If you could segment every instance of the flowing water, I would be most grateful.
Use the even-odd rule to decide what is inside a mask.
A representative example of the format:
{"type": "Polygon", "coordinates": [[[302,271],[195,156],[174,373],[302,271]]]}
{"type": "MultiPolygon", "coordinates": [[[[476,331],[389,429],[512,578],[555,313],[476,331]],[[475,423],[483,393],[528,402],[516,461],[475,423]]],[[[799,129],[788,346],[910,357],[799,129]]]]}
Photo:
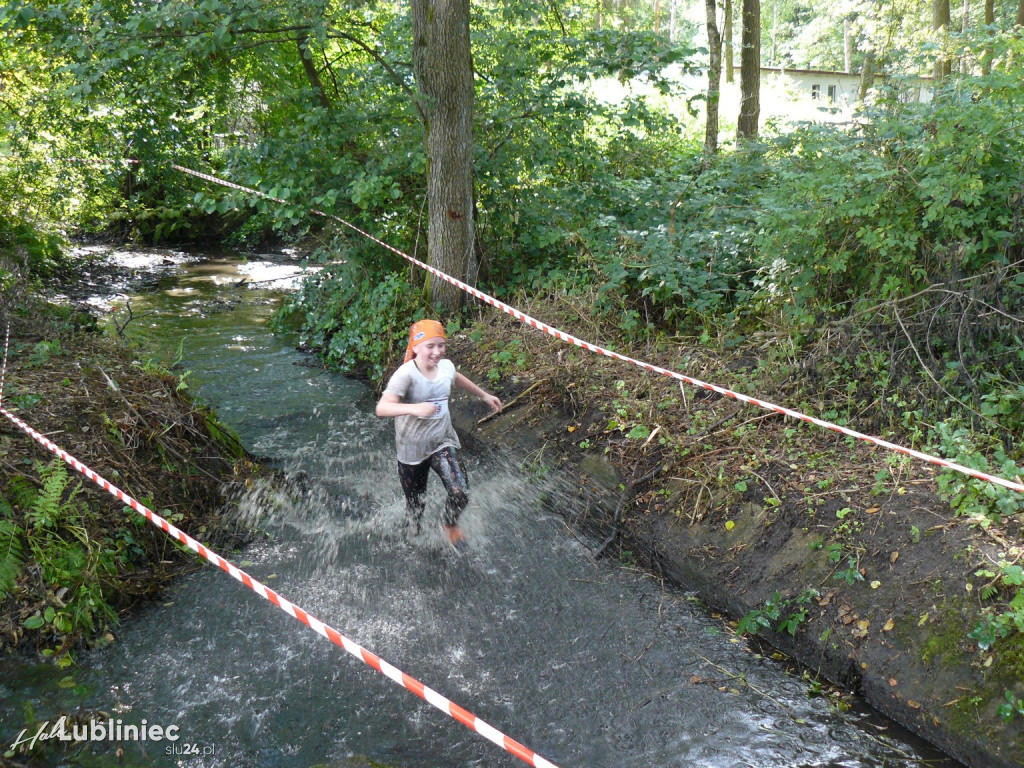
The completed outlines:
{"type": "MultiPolygon", "coordinates": [[[[372,396],[363,384],[309,366],[292,339],[274,336],[267,326],[287,279],[299,269],[294,259],[121,252],[113,259],[138,270],[96,299],[104,307],[118,291],[135,292],[128,332],[160,358],[190,371],[187,381],[240,434],[248,449],[282,469],[290,480],[285,490],[254,492],[242,502],[242,512],[270,534],[238,553],[221,553],[293,602],[563,768],[771,768],[956,766],[896,726],[861,707],[839,713],[800,674],[758,654],[686,594],[612,562],[593,560],[592,547],[562,521],[578,502],[554,477],[526,476],[513,455],[464,451],[473,499],[463,519],[472,554],[459,557],[444,546],[435,522],[416,537],[402,532],[403,506],[395,466],[392,423],[374,417],[372,396]]],[[[24,726],[26,705],[40,721],[78,710],[104,713],[107,721],[177,727],[178,741],[84,742],[75,759],[85,764],[114,765],[117,746],[125,751],[118,764],[276,768],[285,766],[348,765],[353,756],[402,767],[518,766],[521,762],[342,651],[215,568],[205,567],[175,583],[163,601],[126,620],[112,646],[79,656],[79,666],[69,671],[9,660],[0,667],[0,736],[6,749],[24,726]]],[[[441,494],[435,477],[427,517],[440,512],[441,494]]]]}

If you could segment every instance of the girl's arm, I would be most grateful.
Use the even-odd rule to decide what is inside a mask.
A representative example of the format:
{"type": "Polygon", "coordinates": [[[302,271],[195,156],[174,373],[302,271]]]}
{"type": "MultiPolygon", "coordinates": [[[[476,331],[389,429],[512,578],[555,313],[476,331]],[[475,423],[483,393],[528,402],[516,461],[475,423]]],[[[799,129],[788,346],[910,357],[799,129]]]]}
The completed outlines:
{"type": "Polygon", "coordinates": [[[495,412],[501,412],[502,408],[501,402],[499,398],[485,391],[461,373],[456,372],[455,381],[456,386],[477,395],[482,400],[495,412]]]}
{"type": "Polygon", "coordinates": [[[437,406],[433,403],[428,402],[416,403],[403,403],[397,394],[390,392],[384,392],[377,404],[375,411],[377,416],[385,418],[406,415],[412,415],[421,418],[429,418],[437,412],[437,406]]]}

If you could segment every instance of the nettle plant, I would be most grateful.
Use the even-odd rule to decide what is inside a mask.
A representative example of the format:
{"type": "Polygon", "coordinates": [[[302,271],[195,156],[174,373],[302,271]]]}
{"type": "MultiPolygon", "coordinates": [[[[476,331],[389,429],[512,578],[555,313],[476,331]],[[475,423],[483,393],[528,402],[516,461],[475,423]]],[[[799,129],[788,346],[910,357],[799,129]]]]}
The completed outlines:
{"type": "MultiPolygon", "coordinates": [[[[982,527],[1000,523],[1006,517],[1024,513],[1024,494],[990,482],[973,479],[959,472],[947,471],[936,477],[940,495],[949,502],[956,514],[970,517],[982,527]]],[[[992,438],[956,425],[951,421],[936,423],[932,436],[941,454],[957,463],[970,468],[1008,478],[1021,476],[1024,472],[1006,453],[1002,444],[992,438]],[[985,448],[991,448],[991,461],[984,453],[985,448]]]]}
{"type": "Polygon", "coordinates": [[[999,639],[1005,638],[1014,632],[1024,633],[1024,567],[1001,560],[998,564],[997,569],[983,568],[975,572],[976,577],[990,580],[980,590],[980,598],[987,601],[999,595],[1008,598],[1003,603],[986,607],[979,622],[969,635],[983,651],[990,650],[999,639]]]}

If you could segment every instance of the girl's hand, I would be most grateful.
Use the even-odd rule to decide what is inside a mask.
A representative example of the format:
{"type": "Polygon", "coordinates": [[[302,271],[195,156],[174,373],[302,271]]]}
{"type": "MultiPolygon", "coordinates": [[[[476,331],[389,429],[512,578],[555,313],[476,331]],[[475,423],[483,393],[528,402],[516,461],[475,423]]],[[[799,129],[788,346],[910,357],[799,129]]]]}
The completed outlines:
{"type": "Polygon", "coordinates": [[[411,404],[411,414],[419,418],[424,419],[431,418],[440,412],[440,407],[438,404],[430,402],[424,402],[420,403],[411,404]]]}
{"type": "Polygon", "coordinates": [[[499,413],[502,411],[502,404],[499,398],[489,393],[485,393],[482,398],[494,412],[499,413]]]}

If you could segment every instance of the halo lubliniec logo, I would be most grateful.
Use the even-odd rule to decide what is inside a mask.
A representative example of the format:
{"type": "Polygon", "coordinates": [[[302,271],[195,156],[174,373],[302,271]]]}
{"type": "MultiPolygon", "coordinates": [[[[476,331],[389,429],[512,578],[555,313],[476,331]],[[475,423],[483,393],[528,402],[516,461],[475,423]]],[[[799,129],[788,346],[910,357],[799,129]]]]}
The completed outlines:
{"type": "Polygon", "coordinates": [[[10,757],[19,752],[24,753],[31,752],[37,745],[50,741],[61,742],[65,745],[74,742],[112,743],[117,742],[170,742],[169,750],[180,737],[177,725],[164,726],[150,722],[143,718],[139,724],[124,722],[120,719],[91,719],[87,721],[79,721],[62,716],[54,722],[46,721],[37,726],[23,729],[15,739],[4,756],[10,757]]]}

